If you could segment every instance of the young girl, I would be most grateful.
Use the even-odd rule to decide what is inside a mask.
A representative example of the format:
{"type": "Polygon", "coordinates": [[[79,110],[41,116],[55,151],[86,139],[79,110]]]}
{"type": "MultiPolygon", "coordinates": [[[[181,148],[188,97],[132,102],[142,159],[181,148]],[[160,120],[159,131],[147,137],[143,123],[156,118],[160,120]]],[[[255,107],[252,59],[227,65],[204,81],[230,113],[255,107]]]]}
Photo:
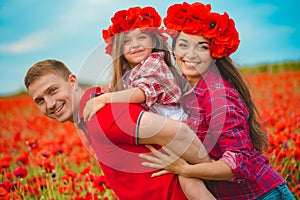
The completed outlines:
{"type": "MultiPolygon", "coordinates": [[[[164,22],[173,40],[173,50],[176,61],[181,71],[194,88],[183,96],[183,104],[188,111],[190,127],[196,132],[214,161],[192,165],[180,158],[174,162],[170,162],[174,156],[171,151],[167,151],[171,158],[150,147],[158,158],[152,158],[145,155],[141,155],[151,163],[144,162],[143,165],[156,168],[163,166],[164,170],[153,175],[155,176],[170,172],[184,176],[204,179],[206,187],[219,199],[288,199],[294,199],[284,180],[271,166],[268,160],[262,153],[268,146],[268,135],[261,128],[256,118],[257,110],[251,98],[250,93],[238,70],[228,56],[237,49],[240,41],[233,20],[229,18],[227,13],[221,14],[211,12],[211,6],[200,3],[183,3],[170,6],[164,22]]],[[[187,191],[192,193],[196,190],[188,184],[187,191]]],[[[185,182],[181,182],[182,187],[191,181],[185,178],[185,182]]]]}
{"type": "MultiPolygon", "coordinates": [[[[125,102],[142,104],[146,108],[155,113],[177,120],[184,120],[187,116],[180,104],[181,98],[183,94],[190,86],[182,79],[171,62],[171,56],[167,46],[166,39],[159,28],[161,24],[161,18],[153,7],[148,7],[142,8],[134,7],[127,10],[122,10],[117,12],[112,19],[112,24],[108,29],[103,31],[103,36],[108,45],[105,52],[112,56],[114,72],[110,87],[111,92],[102,94],[88,101],[83,111],[84,120],[90,120],[95,114],[99,110],[107,103],[125,102]]],[[[215,199],[212,194],[208,191],[203,183],[200,179],[195,179],[191,184],[195,184],[198,190],[196,194],[188,194],[188,199],[215,199]]],[[[185,178],[181,176],[180,181],[185,178]]],[[[185,188],[182,188],[184,192],[185,188]]]]}
{"type": "Polygon", "coordinates": [[[106,93],[90,100],[86,105],[84,112],[84,119],[88,120],[107,103],[125,102],[142,104],[146,108],[153,112],[175,119],[182,120],[187,117],[179,104],[183,93],[184,87],[182,79],[171,62],[171,57],[164,36],[160,33],[162,32],[159,28],[161,24],[161,18],[153,7],[148,7],[142,8],[134,7],[127,10],[117,11],[112,19],[112,24],[108,29],[103,31],[103,37],[108,44],[105,51],[112,56],[114,72],[110,87],[110,93],[106,93]]]}

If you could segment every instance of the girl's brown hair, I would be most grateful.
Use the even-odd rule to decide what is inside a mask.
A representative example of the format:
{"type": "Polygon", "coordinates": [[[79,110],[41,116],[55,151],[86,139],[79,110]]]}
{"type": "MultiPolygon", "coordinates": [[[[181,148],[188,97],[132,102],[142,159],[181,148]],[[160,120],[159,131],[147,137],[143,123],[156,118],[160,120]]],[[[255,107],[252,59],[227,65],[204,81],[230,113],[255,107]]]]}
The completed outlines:
{"type": "MultiPolygon", "coordinates": [[[[112,90],[117,91],[122,90],[124,89],[123,84],[122,78],[125,72],[129,70],[130,70],[130,68],[129,64],[125,58],[122,51],[126,35],[125,33],[120,33],[114,36],[114,43],[112,47],[113,70],[113,74],[110,86],[112,90]]],[[[155,46],[152,50],[152,52],[164,52],[165,56],[165,61],[171,70],[180,85],[181,83],[180,78],[181,80],[181,78],[176,69],[172,63],[172,60],[171,55],[166,42],[162,37],[161,35],[153,32],[149,32],[155,46]]]]}

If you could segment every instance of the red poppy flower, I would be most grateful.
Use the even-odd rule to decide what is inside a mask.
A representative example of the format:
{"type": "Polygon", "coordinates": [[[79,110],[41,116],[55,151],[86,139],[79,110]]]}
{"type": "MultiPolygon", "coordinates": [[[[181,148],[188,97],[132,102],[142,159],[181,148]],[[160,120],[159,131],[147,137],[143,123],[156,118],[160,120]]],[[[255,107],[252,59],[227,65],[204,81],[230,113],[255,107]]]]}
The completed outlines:
{"type": "Polygon", "coordinates": [[[0,167],[3,169],[8,169],[10,166],[10,162],[9,162],[5,160],[0,160],[0,167]]]}
{"type": "Polygon", "coordinates": [[[193,3],[191,7],[190,5],[186,14],[186,18],[189,18],[197,20],[204,20],[210,15],[211,9],[211,5],[209,4],[205,5],[201,3],[197,2],[195,3],[193,3]]]}
{"type": "Polygon", "coordinates": [[[167,12],[168,18],[167,16],[164,20],[164,23],[167,28],[171,30],[177,31],[182,30],[183,27],[186,19],[186,17],[185,17],[189,8],[190,7],[188,3],[184,2],[183,4],[175,4],[169,7],[168,11],[167,12]]]}
{"type": "Polygon", "coordinates": [[[8,193],[9,193],[4,187],[0,186],[0,198],[3,199],[10,199],[8,197],[8,193]]]}
{"type": "Polygon", "coordinates": [[[10,181],[6,180],[7,181],[3,181],[0,185],[0,187],[6,188],[5,189],[6,191],[10,191],[10,190],[12,187],[12,183],[10,181]]]}
{"type": "Polygon", "coordinates": [[[222,15],[217,13],[212,13],[210,4],[205,5],[197,2],[190,5],[186,2],[182,4],[177,4],[170,6],[167,12],[167,16],[164,20],[164,23],[167,29],[166,33],[171,34],[169,35],[173,38],[178,35],[173,31],[182,31],[185,33],[193,35],[201,35],[208,39],[212,40],[211,41],[210,49],[212,53],[212,57],[219,58],[226,56],[228,56],[232,53],[237,50],[240,40],[233,21],[226,12],[222,15]]]}
{"type": "Polygon", "coordinates": [[[13,171],[13,172],[16,177],[23,178],[27,176],[28,172],[28,170],[27,169],[22,167],[18,167],[18,168],[13,171]]]}
{"type": "Polygon", "coordinates": [[[61,194],[68,194],[72,192],[73,191],[72,187],[68,186],[60,186],[59,185],[58,190],[61,194]]]}
{"type": "Polygon", "coordinates": [[[79,173],[82,175],[88,174],[90,172],[91,168],[90,164],[86,164],[88,165],[79,173]]]}
{"type": "MultiPolygon", "coordinates": [[[[104,40],[107,44],[105,51],[107,54],[111,55],[112,51],[112,46],[114,38],[114,35],[131,30],[133,30],[137,28],[139,28],[145,31],[150,31],[152,30],[160,34],[163,29],[158,29],[158,28],[161,24],[162,19],[161,18],[157,12],[153,7],[148,6],[148,7],[143,8],[137,7],[132,7],[127,10],[121,10],[115,13],[113,17],[111,19],[112,25],[109,26],[107,30],[102,30],[102,36],[104,40]],[[152,28],[150,29],[143,29],[145,28],[152,28]]],[[[164,36],[163,39],[165,39],[164,36]]]]}
{"type": "Polygon", "coordinates": [[[17,163],[22,163],[23,165],[27,165],[29,162],[28,153],[24,153],[22,154],[17,156],[16,159],[17,163]]]}
{"type": "MultiPolygon", "coordinates": [[[[98,200],[99,199],[97,194],[91,193],[92,192],[87,192],[85,199],[87,200],[90,199],[98,200]]],[[[102,199],[105,200],[105,199],[106,198],[102,199]]]]}
{"type": "Polygon", "coordinates": [[[72,179],[72,180],[76,178],[77,174],[72,170],[69,169],[65,171],[66,175],[72,179]]]}

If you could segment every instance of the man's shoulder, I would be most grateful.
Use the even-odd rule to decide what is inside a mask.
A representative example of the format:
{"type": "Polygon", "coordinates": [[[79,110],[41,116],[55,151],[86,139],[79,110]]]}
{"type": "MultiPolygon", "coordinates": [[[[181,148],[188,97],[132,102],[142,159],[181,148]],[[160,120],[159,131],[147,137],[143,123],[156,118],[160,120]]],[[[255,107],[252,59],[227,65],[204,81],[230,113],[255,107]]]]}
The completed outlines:
{"type": "Polygon", "coordinates": [[[85,102],[92,98],[93,98],[102,94],[104,93],[101,91],[101,87],[91,87],[89,88],[88,88],[85,90],[83,95],[81,99],[81,102],[85,102]]]}
{"type": "Polygon", "coordinates": [[[100,96],[98,95],[102,94],[101,89],[100,87],[90,87],[85,90],[83,95],[82,96],[80,100],[79,112],[79,116],[82,117],[83,115],[83,110],[86,104],[86,102],[92,98],[96,97],[94,96],[100,96]]]}

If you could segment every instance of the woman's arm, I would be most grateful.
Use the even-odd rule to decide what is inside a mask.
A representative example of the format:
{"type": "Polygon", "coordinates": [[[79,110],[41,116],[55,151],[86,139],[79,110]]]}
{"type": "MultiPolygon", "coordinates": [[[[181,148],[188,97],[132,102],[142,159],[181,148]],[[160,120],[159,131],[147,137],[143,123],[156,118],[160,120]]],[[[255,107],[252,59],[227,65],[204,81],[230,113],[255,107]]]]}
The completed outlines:
{"type": "Polygon", "coordinates": [[[166,153],[162,153],[151,146],[147,145],[147,149],[148,147],[156,157],[154,157],[144,154],[140,154],[140,156],[149,162],[143,162],[142,165],[152,168],[159,169],[163,169],[163,170],[152,174],[152,177],[159,176],[168,173],[172,173],[181,175],[187,177],[199,178],[203,179],[212,180],[231,180],[233,176],[231,169],[226,163],[221,161],[221,160],[209,162],[204,162],[196,164],[190,164],[183,159],[179,157],[169,149],[165,148],[164,149],[166,153]]]}
{"type": "Polygon", "coordinates": [[[106,104],[109,103],[137,103],[139,104],[145,102],[146,97],[144,91],[137,87],[136,88],[132,88],[120,91],[114,92],[105,93],[101,95],[91,99],[87,102],[85,107],[83,111],[83,116],[85,121],[91,119],[95,114],[98,111],[106,104]]]}
{"type": "Polygon", "coordinates": [[[205,148],[201,141],[191,129],[184,123],[180,121],[171,119],[149,112],[144,112],[141,117],[138,125],[138,129],[136,137],[138,141],[138,144],[157,144],[168,148],[172,150],[177,155],[182,157],[190,163],[209,162],[211,161],[205,148]]]}

